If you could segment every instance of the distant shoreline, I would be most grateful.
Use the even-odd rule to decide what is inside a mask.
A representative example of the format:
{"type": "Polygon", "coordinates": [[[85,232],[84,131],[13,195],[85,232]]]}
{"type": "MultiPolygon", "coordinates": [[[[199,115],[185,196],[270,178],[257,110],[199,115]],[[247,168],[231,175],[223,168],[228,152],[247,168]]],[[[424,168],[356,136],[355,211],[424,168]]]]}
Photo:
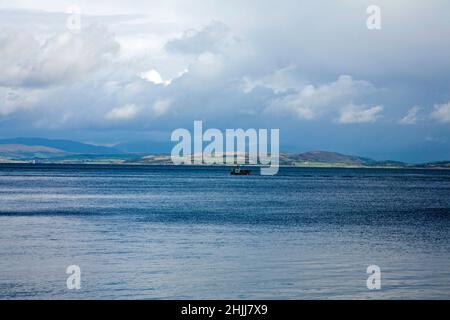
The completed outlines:
{"type": "MultiPolygon", "coordinates": [[[[165,167],[222,167],[231,168],[236,166],[234,163],[233,165],[227,164],[185,164],[177,165],[169,163],[144,163],[122,162],[106,162],[96,161],[88,162],[90,161],[78,162],[77,161],[71,162],[56,162],[43,161],[34,163],[30,161],[0,161],[0,166],[17,165],[17,166],[24,165],[28,167],[44,165],[43,166],[57,165],[62,166],[71,166],[75,165],[84,166],[136,166],[158,167],[156,166],[165,167]]],[[[449,170],[450,167],[442,166],[407,165],[403,166],[362,166],[338,164],[328,164],[324,163],[319,165],[316,164],[312,165],[279,165],[280,168],[296,168],[303,169],[307,168],[318,169],[406,169],[449,170]]],[[[243,167],[256,168],[265,167],[260,165],[254,165],[246,164],[239,166],[243,167]]]]}
{"type": "MultiPolygon", "coordinates": [[[[16,138],[0,140],[0,163],[32,163],[65,164],[96,164],[105,165],[109,164],[124,165],[173,165],[170,151],[162,151],[136,150],[132,152],[126,148],[100,146],[68,140],[54,140],[42,138],[16,138]]],[[[352,155],[326,150],[314,150],[299,153],[285,152],[279,152],[279,167],[321,168],[417,168],[446,169],[450,168],[450,160],[445,159],[448,155],[439,160],[431,159],[424,159],[420,161],[408,162],[390,159],[384,160],[377,160],[362,156],[352,155]]],[[[220,160],[220,165],[225,165],[231,156],[240,161],[248,160],[248,152],[235,152],[216,155],[215,159],[220,160]]],[[[198,156],[190,155],[191,159],[198,156]]],[[[185,155],[189,160],[189,155],[185,155]]]]}

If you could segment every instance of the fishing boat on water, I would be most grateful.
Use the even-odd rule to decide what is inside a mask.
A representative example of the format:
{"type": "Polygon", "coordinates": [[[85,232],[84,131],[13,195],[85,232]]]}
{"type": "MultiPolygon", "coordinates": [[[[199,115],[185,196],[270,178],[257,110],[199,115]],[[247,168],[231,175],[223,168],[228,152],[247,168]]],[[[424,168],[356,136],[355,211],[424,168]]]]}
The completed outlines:
{"type": "Polygon", "coordinates": [[[249,175],[251,174],[251,170],[246,169],[242,169],[238,167],[237,168],[233,168],[230,173],[232,175],[249,175]]]}

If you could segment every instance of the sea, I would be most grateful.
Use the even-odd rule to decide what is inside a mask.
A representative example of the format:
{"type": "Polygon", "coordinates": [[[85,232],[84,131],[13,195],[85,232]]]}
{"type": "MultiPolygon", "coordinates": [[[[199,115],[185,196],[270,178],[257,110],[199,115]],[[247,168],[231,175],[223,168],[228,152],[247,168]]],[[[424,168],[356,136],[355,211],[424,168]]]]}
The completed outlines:
{"type": "Polygon", "coordinates": [[[230,175],[230,168],[218,166],[180,166],[17,164],[0,164],[0,299],[369,299],[450,299],[450,170],[408,169],[282,168],[276,176],[261,176],[256,169],[248,176],[230,175]],[[72,275],[68,270],[69,265],[78,267],[79,288],[69,287],[68,280],[72,275]]]}

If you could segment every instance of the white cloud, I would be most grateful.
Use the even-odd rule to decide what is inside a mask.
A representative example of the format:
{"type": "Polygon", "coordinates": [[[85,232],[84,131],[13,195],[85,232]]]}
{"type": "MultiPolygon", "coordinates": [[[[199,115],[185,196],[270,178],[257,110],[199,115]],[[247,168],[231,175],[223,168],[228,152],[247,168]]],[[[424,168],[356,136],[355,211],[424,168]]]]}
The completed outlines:
{"type": "Polygon", "coordinates": [[[295,75],[295,73],[297,68],[294,66],[290,66],[277,70],[260,78],[253,78],[247,76],[243,77],[243,91],[247,93],[251,92],[254,89],[259,86],[271,89],[276,93],[280,93],[285,91],[289,89],[294,89],[300,86],[300,82],[295,75]]]}
{"type": "Polygon", "coordinates": [[[127,105],[120,107],[115,108],[111,110],[106,114],[105,118],[109,120],[131,120],[135,118],[140,110],[140,108],[133,104],[127,104],[127,105]]]}
{"type": "Polygon", "coordinates": [[[418,119],[418,114],[420,110],[420,107],[414,105],[402,119],[400,119],[399,124],[411,125],[416,123],[418,119]]]}
{"type": "Polygon", "coordinates": [[[163,80],[160,74],[157,70],[153,69],[149,70],[149,71],[141,73],[141,78],[157,85],[161,84],[165,86],[168,86],[171,82],[171,80],[163,80]]]}
{"type": "Polygon", "coordinates": [[[69,32],[62,33],[49,37],[42,41],[38,41],[34,36],[24,31],[12,29],[2,30],[0,37],[0,79],[0,85],[7,86],[42,86],[79,79],[100,66],[108,56],[117,53],[118,45],[104,27],[97,25],[92,25],[83,29],[81,33],[76,35],[69,32]]]}
{"type": "Polygon", "coordinates": [[[434,106],[434,109],[432,113],[431,112],[431,117],[436,120],[443,123],[450,123],[450,102],[449,102],[445,104],[438,104],[434,106]]]}
{"type": "Polygon", "coordinates": [[[233,42],[234,40],[231,35],[229,28],[224,23],[217,21],[213,21],[202,29],[200,30],[190,29],[184,32],[181,37],[168,41],[165,47],[170,53],[191,54],[197,55],[206,52],[219,52],[225,46],[233,42]]]}
{"type": "Polygon", "coordinates": [[[167,113],[172,104],[172,101],[168,99],[164,99],[162,100],[158,100],[154,103],[153,108],[152,108],[156,116],[161,116],[167,113]]]}
{"type": "MultiPolygon", "coordinates": [[[[148,33],[147,34],[129,35],[128,34],[115,37],[117,41],[120,45],[120,56],[123,61],[128,61],[132,59],[145,59],[149,54],[154,55],[161,55],[164,44],[164,38],[161,40],[161,36],[148,33]]],[[[117,29],[120,26],[116,26],[117,29]]]]}
{"type": "Polygon", "coordinates": [[[203,79],[203,81],[208,81],[208,79],[219,79],[224,76],[223,72],[225,71],[226,63],[223,56],[218,54],[215,54],[211,52],[204,52],[191,64],[193,74],[199,79],[203,79]]]}
{"type": "Polygon", "coordinates": [[[318,86],[308,85],[299,90],[295,94],[291,94],[276,100],[272,103],[266,111],[277,113],[281,111],[287,111],[294,114],[301,119],[311,120],[340,106],[350,104],[353,100],[375,91],[375,88],[368,82],[360,80],[353,80],[351,76],[343,75],[334,82],[318,86]]]}
{"type": "Polygon", "coordinates": [[[45,95],[45,91],[38,89],[27,90],[20,88],[13,89],[11,88],[4,88],[0,87],[0,116],[5,116],[13,113],[20,110],[29,110],[33,108],[45,95]]]}
{"type": "Polygon", "coordinates": [[[182,76],[190,71],[187,69],[182,70],[184,71],[179,72],[177,76],[175,78],[164,80],[161,75],[158,71],[154,69],[150,69],[149,71],[141,73],[140,76],[143,79],[152,83],[156,85],[160,85],[169,86],[174,80],[180,78],[182,76]]]}
{"type": "Polygon", "coordinates": [[[384,110],[382,106],[375,106],[370,108],[364,109],[363,107],[350,104],[342,109],[341,113],[336,122],[343,124],[366,123],[371,123],[375,122],[380,117],[380,113],[384,110]]]}

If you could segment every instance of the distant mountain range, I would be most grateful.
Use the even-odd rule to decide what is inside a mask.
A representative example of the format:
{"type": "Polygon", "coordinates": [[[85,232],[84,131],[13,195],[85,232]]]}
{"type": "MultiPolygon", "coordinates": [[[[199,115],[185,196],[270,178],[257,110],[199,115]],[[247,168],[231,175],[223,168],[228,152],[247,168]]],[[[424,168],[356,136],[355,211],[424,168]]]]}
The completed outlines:
{"type": "Polygon", "coordinates": [[[114,148],[83,143],[78,142],[69,140],[55,140],[40,138],[14,138],[12,139],[4,139],[0,140],[0,145],[10,145],[9,149],[13,152],[13,147],[11,146],[16,146],[18,153],[32,153],[33,150],[25,147],[46,147],[52,150],[47,150],[50,154],[57,153],[89,154],[119,154],[123,152],[118,149],[114,148]]]}
{"type": "MultiPolygon", "coordinates": [[[[0,162],[25,162],[29,161],[50,162],[89,163],[117,163],[140,164],[171,164],[169,145],[159,143],[152,143],[141,141],[116,145],[112,147],[100,146],[68,140],[55,140],[40,138],[15,138],[0,140],[0,162]]],[[[312,151],[298,154],[286,153],[280,153],[280,165],[289,166],[314,167],[389,167],[450,168],[450,161],[433,162],[421,164],[411,164],[395,161],[377,161],[372,159],[326,151],[312,151]]]]}

